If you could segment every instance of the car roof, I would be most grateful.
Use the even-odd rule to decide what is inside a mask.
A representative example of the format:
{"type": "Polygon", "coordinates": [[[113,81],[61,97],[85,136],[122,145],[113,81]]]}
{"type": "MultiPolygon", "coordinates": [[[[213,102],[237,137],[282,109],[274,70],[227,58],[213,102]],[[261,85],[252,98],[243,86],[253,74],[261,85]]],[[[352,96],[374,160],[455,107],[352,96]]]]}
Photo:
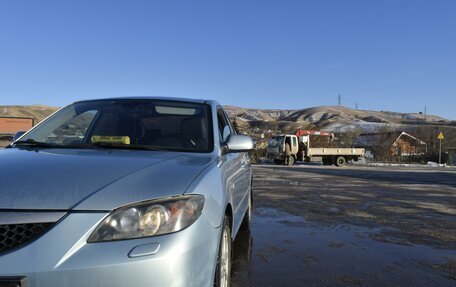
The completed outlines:
{"type": "Polygon", "coordinates": [[[168,97],[114,97],[110,98],[104,98],[92,99],[76,101],[75,103],[86,102],[95,101],[99,101],[120,100],[164,100],[173,101],[184,102],[195,103],[204,104],[217,105],[219,104],[215,101],[211,100],[197,99],[188,98],[168,97]]]}

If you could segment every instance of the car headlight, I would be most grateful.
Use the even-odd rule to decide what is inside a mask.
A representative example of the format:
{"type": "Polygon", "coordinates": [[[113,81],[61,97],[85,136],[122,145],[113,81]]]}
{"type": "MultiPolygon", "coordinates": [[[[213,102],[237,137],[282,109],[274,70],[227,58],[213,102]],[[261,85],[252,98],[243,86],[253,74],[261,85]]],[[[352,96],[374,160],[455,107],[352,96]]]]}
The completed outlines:
{"type": "Polygon", "coordinates": [[[88,243],[147,237],[166,234],[176,232],[185,229],[196,221],[201,214],[205,200],[204,196],[200,195],[187,195],[174,198],[150,201],[126,206],[115,210],[100,223],[88,239],[88,243]]]}

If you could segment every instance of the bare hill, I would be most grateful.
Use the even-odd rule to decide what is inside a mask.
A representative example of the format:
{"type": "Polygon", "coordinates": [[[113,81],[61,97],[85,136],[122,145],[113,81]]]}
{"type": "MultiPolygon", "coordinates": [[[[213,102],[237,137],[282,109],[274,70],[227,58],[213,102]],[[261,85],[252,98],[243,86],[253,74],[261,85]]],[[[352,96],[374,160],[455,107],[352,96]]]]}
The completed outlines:
{"type": "Polygon", "coordinates": [[[384,111],[355,110],[341,106],[322,106],[296,110],[250,109],[227,106],[226,108],[231,118],[236,118],[238,124],[242,127],[250,127],[262,129],[269,127],[272,130],[293,131],[298,128],[310,128],[336,132],[358,131],[361,132],[374,132],[380,130],[408,130],[413,129],[419,126],[456,126],[456,122],[447,120],[438,116],[430,115],[425,116],[417,113],[403,113],[384,111]]]}
{"type": "Polygon", "coordinates": [[[0,116],[17,117],[30,117],[35,118],[35,124],[41,121],[48,116],[57,110],[59,108],[40,105],[31,105],[27,106],[16,105],[12,106],[0,106],[0,116]]]}

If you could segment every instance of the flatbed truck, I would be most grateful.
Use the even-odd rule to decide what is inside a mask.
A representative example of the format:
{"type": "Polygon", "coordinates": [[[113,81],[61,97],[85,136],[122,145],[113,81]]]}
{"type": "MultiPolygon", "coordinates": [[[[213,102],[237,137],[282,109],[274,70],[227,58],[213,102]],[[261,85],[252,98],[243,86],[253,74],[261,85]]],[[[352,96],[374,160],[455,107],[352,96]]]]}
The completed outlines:
{"type": "Polygon", "coordinates": [[[267,158],[273,160],[275,164],[283,164],[285,157],[285,143],[289,142],[291,153],[291,157],[288,164],[292,165],[299,161],[306,162],[314,161],[318,158],[320,158],[324,165],[331,165],[342,166],[351,160],[357,161],[364,157],[365,151],[363,148],[349,148],[327,147],[312,147],[311,142],[311,136],[324,136],[329,137],[330,141],[335,138],[333,133],[305,130],[299,130],[294,134],[285,134],[272,137],[269,141],[267,151],[267,158]]]}

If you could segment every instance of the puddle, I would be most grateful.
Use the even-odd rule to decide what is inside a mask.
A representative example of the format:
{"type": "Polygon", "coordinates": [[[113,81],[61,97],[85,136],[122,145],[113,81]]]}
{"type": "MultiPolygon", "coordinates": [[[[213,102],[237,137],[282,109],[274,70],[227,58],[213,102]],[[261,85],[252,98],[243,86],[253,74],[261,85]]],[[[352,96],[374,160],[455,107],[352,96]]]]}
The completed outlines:
{"type": "Polygon", "coordinates": [[[455,250],[436,249],[425,245],[399,244],[377,241],[374,235],[383,229],[360,227],[348,224],[326,225],[307,221],[303,218],[272,208],[258,208],[254,210],[251,232],[241,232],[234,243],[233,286],[394,286],[454,286],[456,282],[455,277],[451,274],[456,256],[455,250]],[[452,265],[449,270],[435,268],[431,266],[447,266],[449,261],[452,265]]]}

